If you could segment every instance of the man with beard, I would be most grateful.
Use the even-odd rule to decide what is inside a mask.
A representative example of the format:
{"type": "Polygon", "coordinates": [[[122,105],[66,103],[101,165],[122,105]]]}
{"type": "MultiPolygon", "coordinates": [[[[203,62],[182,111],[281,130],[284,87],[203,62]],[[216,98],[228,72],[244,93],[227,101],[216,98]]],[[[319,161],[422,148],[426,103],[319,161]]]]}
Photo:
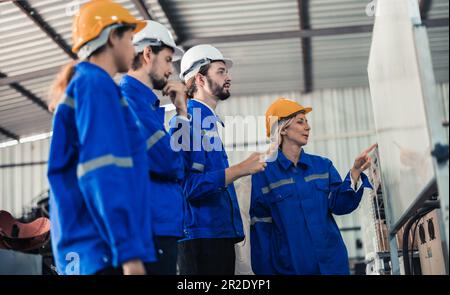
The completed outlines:
{"type": "MultiPolygon", "coordinates": [[[[260,153],[254,153],[246,160],[229,168],[228,160],[218,133],[218,124],[224,125],[214,111],[219,101],[223,101],[230,97],[231,78],[228,71],[232,64],[231,60],[223,57],[222,53],[211,45],[198,45],[188,50],[182,58],[180,78],[186,83],[189,100],[187,105],[190,124],[189,150],[183,152],[187,171],[184,184],[184,192],[186,197],[185,222],[184,230],[185,238],[179,243],[179,264],[181,274],[194,275],[198,274],[203,275],[233,275],[235,271],[235,254],[234,245],[245,238],[235,190],[233,182],[241,177],[263,171],[267,164],[262,161],[260,153]]],[[[179,126],[171,124],[175,131],[179,126]]]]}
{"type": "Polygon", "coordinates": [[[171,149],[170,136],[166,131],[164,125],[164,108],[159,106],[160,102],[152,89],[161,90],[164,95],[168,95],[175,106],[178,116],[187,116],[185,87],[181,82],[167,81],[173,70],[172,62],[181,58],[184,51],[177,47],[169,31],[162,25],[153,21],[147,21],[146,27],[140,32],[134,36],[133,43],[137,54],[134,60],[131,70],[122,79],[120,85],[124,96],[127,101],[137,123],[139,130],[146,142],[148,165],[151,189],[150,196],[156,248],[158,261],[146,270],[151,274],[176,274],[177,242],[183,235],[183,194],[181,183],[184,177],[184,167],[182,154],[171,149]]]}

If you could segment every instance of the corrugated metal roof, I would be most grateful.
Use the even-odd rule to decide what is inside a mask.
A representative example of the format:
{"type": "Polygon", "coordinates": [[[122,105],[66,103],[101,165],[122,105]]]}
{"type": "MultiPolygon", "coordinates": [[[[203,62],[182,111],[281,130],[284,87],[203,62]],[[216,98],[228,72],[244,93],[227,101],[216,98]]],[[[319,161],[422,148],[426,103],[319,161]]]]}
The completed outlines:
{"type": "Polygon", "coordinates": [[[449,1],[447,0],[433,0],[431,9],[428,14],[429,19],[445,18],[449,16],[449,1]]]}
{"type": "MultiPolygon", "coordinates": [[[[236,62],[231,72],[233,95],[237,96],[302,90],[304,86],[304,74],[302,54],[302,41],[295,35],[279,38],[279,34],[298,31],[300,27],[298,4],[296,0],[228,0],[220,1],[198,0],[142,0],[151,17],[167,26],[183,42],[192,40],[205,41],[227,36],[227,41],[211,42],[236,62]],[[235,40],[233,36],[239,37],[246,40],[235,40]]],[[[11,1],[0,2],[0,72],[12,77],[40,70],[50,69],[43,77],[35,76],[19,82],[31,93],[44,100],[54,75],[55,69],[70,60],[69,56],[11,1]]],[[[313,89],[368,86],[366,69],[371,39],[371,32],[361,32],[340,35],[316,36],[311,38],[311,56],[313,89]]],[[[13,89],[0,84],[0,127],[21,136],[25,136],[35,132],[45,132],[49,129],[51,118],[47,112],[13,89]]],[[[312,30],[372,25],[374,19],[365,13],[370,0],[309,0],[309,25],[312,30]]],[[[40,14],[45,22],[71,47],[72,3],[84,4],[88,0],[30,0],[26,2],[40,14]]],[[[448,82],[448,27],[430,28],[429,37],[437,82],[448,82]]],[[[433,0],[427,19],[448,19],[448,0],[433,0]]],[[[119,0],[135,16],[142,17],[133,0],[119,0]]],[[[0,143],[8,138],[2,133],[0,143]]]]}
{"type": "Polygon", "coordinates": [[[356,86],[368,85],[367,68],[368,57],[370,49],[371,37],[371,33],[360,33],[348,35],[336,36],[317,37],[312,39],[312,51],[314,86],[316,88],[332,88],[344,85],[358,87],[356,86]]]}
{"type": "Polygon", "coordinates": [[[201,0],[192,1],[172,0],[167,2],[174,16],[174,25],[181,27],[187,36],[193,38],[214,36],[221,35],[233,35],[254,33],[284,31],[289,30],[294,30],[299,28],[299,24],[297,8],[297,2],[290,0],[242,0],[238,1],[234,0],[215,1],[201,0]]]}
{"type": "Polygon", "coordinates": [[[62,65],[67,59],[67,55],[38,27],[10,1],[5,3],[0,3],[0,38],[2,41],[0,44],[0,71],[10,76],[47,68],[51,66],[62,65]]]}
{"type": "Polygon", "coordinates": [[[233,59],[234,65],[231,70],[232,86],[233,95],[256,94],[267,92],[277,92],[294,89],[300,89],[302,77],[302,69],[300,40],[296,39],[284,39],[277,42],[269,41],[257,41],[234,43],[222,43],[212,44],[219,48],[224,55],[233,59]]]}
{"type": "Polygon", "coordinates": [[[373,24],[373,18],[368,16],[366,13],[366,7],[372,1],[352,0],[341,0],[337,1],[329,0],[314,0],[310,2],[311,28],[326,28],[357,25],[373,24]]]}
{"type": "Polygon", "coordinates": [[[448,27],[444,28],[432,28],[428,30],[428,36],[429,38],[435,76],[437,82],[449,82],[449,32],[448,27]]]}
{"type": "MultiPolygon", "coordinates": [[[[72,23],[72,19],[74,11],[72,7],[77,8],[75,7],[80,6],[90,1],[86,0],[68,1],[43,0],[28,0],[28,3],[39,12],[39,13],[44,19],[68,44],[72,44],[71,35],[72,23]]],[[[123,0],[115,0],[115,2],[120,3],[124,7],[130,11],[133,16],[140,18],[139,13],[134,5],[131,1],[123,0]]]]}
{"type": "Polygon", "coordinates": [[[167,17],[159,4],[159,0],[146,0],[144,2],[146,6],[148,11],[155,21],[157,21],[165,26],[170,29],[174,38],[177,39],[177,35],[174,31],[172,27],[172,25],[169,21],[167,17]]]}
{"type": "MultiPolygon", "coordinates": [[[[51,119],[51,115],[28,99],[24,97],[15,90],[7,86],[2,86],[0,89],[0,126],[3,128],[16,135],[24,135],[45,132],[50,130],[51,119]]],[[[11,138],[3,137],[2,141],[11,140],[11,138]]],[[[46,88],[45,84],[40,86],[46,88]]]]}

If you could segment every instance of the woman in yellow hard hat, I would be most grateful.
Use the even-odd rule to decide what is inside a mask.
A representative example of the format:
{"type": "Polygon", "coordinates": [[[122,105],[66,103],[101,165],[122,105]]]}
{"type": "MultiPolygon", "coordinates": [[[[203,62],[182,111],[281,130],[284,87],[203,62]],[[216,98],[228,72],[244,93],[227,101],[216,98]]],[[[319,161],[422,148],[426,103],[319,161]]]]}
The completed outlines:
{"type": "Polygon", "coordinates": [[[349,268],[346,248],[332,214],[342,215],[350,213],[357,208],[363,194],[364,188],[371,188],[368,178],[361,172],[370,166],[369,152],[374,149],[375,144],[357,157],[350,171],[343,181],[330,159],[306,153],[303,148],[308,142],[311,129],[306,116],[313,109],[301,105],[291,100],[279,98],[266,111],[266,122],[267,136],[275,138],[274,161],[269,162],[265,171],[252,175],[252,188],[250,214],[251,218],[251,245],[252,267],[255,274],[292,274],[299,275],[322,274],[349,274],[349,268]]]}
{"type": "Polygon", "coordinates": [[[120,5],[108,0],[95,0],[82,6],[73,23],[73,50],[81,60],[77,63],[69,65],[57,79],[53,88],[51,109],[55,111],[48,167],[48,177],[51,189],[51,231],[52,245],[58,273],[66,274],[146,274],[144,263],[154,262],[156,258],[153,241],[149,199],[146,193],[148,187],[145,146],[126,103],[113,79],[117,72],[126,72],[130,67],[134,57],[134,50],[132,42],[133,33],[144,27],[145,23],[137,20],[120,5]]]}

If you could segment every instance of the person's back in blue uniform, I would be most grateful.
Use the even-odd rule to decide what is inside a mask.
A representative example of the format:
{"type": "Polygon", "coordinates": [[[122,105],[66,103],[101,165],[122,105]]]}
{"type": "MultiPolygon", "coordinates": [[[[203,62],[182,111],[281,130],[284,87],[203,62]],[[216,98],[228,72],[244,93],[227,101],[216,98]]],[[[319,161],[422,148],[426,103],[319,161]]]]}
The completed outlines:
{"type": "Polygon", "coordinates": [[[52,246],[58,271],[62,274],[84,274],[107,273],[146,274],[143,263],[156,261],[153,243],[150,206],[147,194],[145,145],[126,103],[111,76],[126,69],[131,63],[134,50],[131,43],[132,27],[143,28],[141,24],[119,5],[109,1],[89,2],[83,6],[74,21],[74,50],[80,58],[89,60],[78,63],[74,68],[68,68],[58,82],[59,89],[55,89],[52,106],[56,109],[53,122],[53,129],[48,166],[48,177],[51,189],[50,208],[52,246]],[[99,26],[90,27],[99,21],[99,26]]]}
{"type": "Polygon", "coordinates": [[[159,106],[160,102],[153,89],[160,90],[169,95],[173,102],[177,107],[178,115],[186,117],[185,86],[179,82],[168,81],[168,77],[172,74],[172,62],[180,58],[183,51],[176,46],[168,30],[159,23],[152,21],[147,21],[147,25],[142,31],[135,35],[133,41],[137,54],[134,59],[132,69],[122,79],[120,85],[125,99],[126,99],[136,121],[140,132],[146,141],[146,149],[148,164],[149,179],[152,189],[149,193],[149,199],[151,200],[152,216],[158,260],[150,266],[150,273],[155,274],[176,275],[177,245],[178,239],[183,238],[183,206],[184,198],[182,184],[184,177],[184,166],[183,157],[181,153],[172,149],[170,135],[165,131],[164,120],[165,109],[159,106]]]}

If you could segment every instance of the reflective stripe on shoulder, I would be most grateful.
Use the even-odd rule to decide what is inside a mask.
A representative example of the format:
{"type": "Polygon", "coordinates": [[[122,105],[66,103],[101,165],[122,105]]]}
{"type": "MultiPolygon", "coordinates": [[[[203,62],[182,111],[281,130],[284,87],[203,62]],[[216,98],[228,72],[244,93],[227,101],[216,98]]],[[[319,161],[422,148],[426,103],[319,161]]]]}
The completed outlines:
{"type": "Polygon", "coordinates": [[[147,139],[146,143],[147,145],[147,150],[151,149],[163,136],[164,138],[165,132],[161,130],[160,130],[158,131],[157,131],[147,139]]]}
{"type": "Polygon", "coordinates": [[[60,104],[66,105],[67,106],[73,109],[75,108],[75,103],[74,99],[69,96],[66,94],[65,93],[62,99],[61,98],[60,104]]]}

